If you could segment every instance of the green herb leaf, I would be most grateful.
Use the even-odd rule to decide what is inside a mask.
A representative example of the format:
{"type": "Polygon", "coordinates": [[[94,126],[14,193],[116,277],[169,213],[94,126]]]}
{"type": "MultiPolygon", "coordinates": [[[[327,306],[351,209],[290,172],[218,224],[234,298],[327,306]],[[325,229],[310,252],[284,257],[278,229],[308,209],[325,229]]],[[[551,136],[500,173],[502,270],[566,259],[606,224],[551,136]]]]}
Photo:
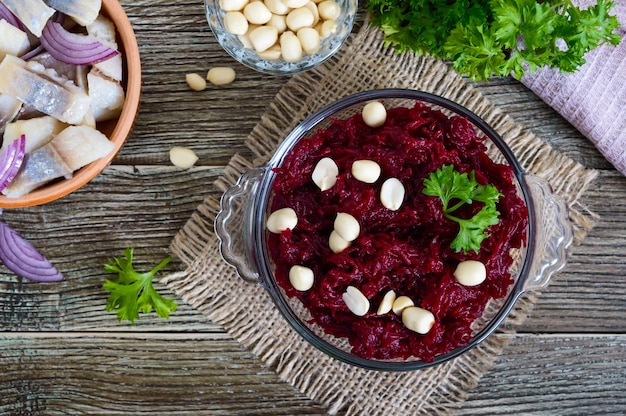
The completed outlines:
{"type": "Polygon", "coordinates": [[[430,55],[450,62],[457,71],[474,79],[486,79],[492,76],[507,76],[512,74],[518,78],[543,66],[559,69],[563,72],[573,72],[585,63],[584,54],[603,44],[617,45],[622,38],[616,31],[620,26],[616,16],[609,14],[615,4],[613,0],[597,0],[596,4],[583,10],[572,4],[570,0],[409,0],[367,0],[367,8],[370,13],[372,23],[383,32],[386,43],[394,46],[398,52],[411,51],[421,55],[430,55]]]}
{"type": "Polygon", "coordinates": [[[154,289],[152,281],[157,272],[170,262],[171,258],[167,258],[148,273],[140,273],[134,270],[132,263],[133,257],[133,248],[127,248],[124,252],[124,257],[118,257],[111,259],[104,265],[104,269],[109,272],[118,274],[117,278],[106,280],[103,286],[104,290],[110,292],[107,302],[106,308],[108,312],[116,310],[118,321],[128,320],[134,325],[135,319],[139,319],[139,312],[146,314],[154,309],[159,317],[169,318],[170,313],[176,311],[177,305],[174,300],[163,297],[154,289]]]}
{"type": "Polygon", "coordinates": [[[423,193],[430,196],[440,197],[445,218],[459,223],[459,232],[451,244],[451,248],[458,252],[463,251],[479,251],[482,241],[490,235],[485,230],[490,226],[498,223],[500,212],[495,208],[501,194],[494,185],[482,185],[476,182],[474,170],[469,175],[455,171],[453,165],[445,165],[422,180],[425,186],[423,193]],[[459,218],[451,214],[462,206],[475,202],[479,202],[484,204],[482,209],[472,217],[468,219],[459,218]]]}

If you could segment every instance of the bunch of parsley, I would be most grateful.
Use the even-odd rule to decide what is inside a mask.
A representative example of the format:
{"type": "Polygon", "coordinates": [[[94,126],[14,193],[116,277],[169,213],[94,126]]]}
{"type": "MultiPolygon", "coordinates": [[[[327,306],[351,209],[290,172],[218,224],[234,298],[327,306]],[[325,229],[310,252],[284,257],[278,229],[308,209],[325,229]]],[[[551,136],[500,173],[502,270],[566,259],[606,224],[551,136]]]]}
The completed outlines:
{"type": "Polygon", "coordinates": [[[367,7],[373,24],[383,31],[386,44],[391,44],[399,52],[409,51],[449,61],[455,70],[475,80],[484,80],[493,76],[512,76],[519,78],[544,66],[557,69],[563,72],[573,72],[585,62],[584,54],[603,44],[617,45],[622,38],[616,31],[620,26],[616,17],[608,14],[615,5],[612,0],[597,0],[597,4],[584,10],[572,4],[570,0],[367,0],[367,7]]]}

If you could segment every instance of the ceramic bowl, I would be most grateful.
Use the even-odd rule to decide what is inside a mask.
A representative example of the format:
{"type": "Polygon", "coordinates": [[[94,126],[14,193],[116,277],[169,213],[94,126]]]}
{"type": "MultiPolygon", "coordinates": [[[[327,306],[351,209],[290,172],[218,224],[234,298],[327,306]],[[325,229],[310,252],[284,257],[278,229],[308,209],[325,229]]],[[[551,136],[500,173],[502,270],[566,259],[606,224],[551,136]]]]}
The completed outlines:
{"type": "Polygon", "coordinates": [[[114,145],[113,149],[108,155],[93,162],[76,171],[71,178],[54,181],[18,198],[9,198],[0,194],[0,208],[15,208],[39,205],[54,201],[69,194],[83,186],[103,171],[112,161],[123,147],[133,128],[139,108],[141,89],[141,66],[138,46],[132,26],[123,8],[117,0],[102,0],[101,14],[111,19],[117,27],[117,42],[119,50],[123,58],[123,79],[122,84],[125,90],[125,99],[121,115],[116,119],[98,123],[98,129],[109,138],[114,145]]]}
{"type": "MultiPolygon", "coordinates": [[[[222,197],[220,211],[216,218],[215,229],[222,255],[227,262],[236,268],[240,277],[265,289],[282,315],[302,338],[330,356],[347,363],[369,369],[396,371],[416,370],[443,363],[468,351],[487,338],[503,321],[523,293],[545,286],[553,274],[564,267],[568,248],[572,242],[573,235],[566,204],[552,192],[548,182],[523,170],[514,154],[497,132],[475,114],[463,106],[438,96],[418,91],[398,89],[368,91],[343,98],[316,112],[301,123],[286,136],[267,164],[244,174],[222,197]],[[417,102],[451,116],[457,115],[468,120],[478,135],[483,136],[489,158],[497,163],[509,166],[516,197],[526,209],[529,224],[524,229],[525,242],[511,251],[512,262],[508,268],[512,281],[499,298],[490,300],[481,316],[476,319],[471,327],[471,338],[448,351],[425,360],[414,356],[390,359],[374,359],[355,354],[343,337],[330,335],[318,325],[292,290],[279,283],[275,276],[276,265],[269,244],[271,234],[266,228],[267,217],[277,207],[272,207],[274,196],[273,186],[280,168],[292,150],[338,119],[343,120],[361,113],[363,106],[372,101],[383,102],[386,108],[401,107],[413,107],[417,102]]],[[[363,319],[378,319],[374,302],[363,319]]]]}
{"type": "Polygon", "coordinates": [[[245,47],[240,36],[230,33],[225,29],[224,22],[225,12],[220,5],[220,0],[205,0],[206,16],[211,29],[222,48],[237,61],[259,72],[271,74],[293,74],[316,67],[328,59],[339,50],[349,35],[353,27],[357,10],[357,0],[336,0],[342,10],[336,20],[337,28],[334,33],[322,38],[320,48],[316,53],[309,55],[304,55],[302,59],[295,62],[288,62],[283,59],[270,60],[261,58],[251,46],[245,47]]]}

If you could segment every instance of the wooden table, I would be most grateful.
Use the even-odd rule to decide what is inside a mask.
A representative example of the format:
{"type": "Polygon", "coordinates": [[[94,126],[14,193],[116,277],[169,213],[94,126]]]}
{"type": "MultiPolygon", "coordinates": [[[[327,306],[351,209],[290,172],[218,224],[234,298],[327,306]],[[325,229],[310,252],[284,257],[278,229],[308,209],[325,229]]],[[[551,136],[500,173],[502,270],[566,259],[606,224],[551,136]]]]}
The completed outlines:
{"type": "MultiPolygon", "coordinates": [[[[168,321],[146,316],[132,326],[118,323],[114,314],[104,312],[107,294],[102,289],[105,261],[133,245],[138,269],[149,269],[167,256],[170,242],[206,195],[220,196],[212,184],[236,151],[247,155],[243,141],[287,78],[259,74],[234,62],[217,44],[206,23],[202,0],[121,0],[136,31],[143,65],[143,91],[141,109],[134,131],[113,165],[81,190],[46,206],[4,211],[3,219],[40,249],[66,276],[62,283],[45,285],[22,280],[0,267],[0,415],[115,414],[264,415],[323,414],[323,408],[283,382],[222,329],[183,303],[168,321]],[[239,76],[233,84],[194,93],[185,84],[185,73],[204,72],[216,65],[234,66],[239,76]],[[195,167],[186,171],[171,166],[167,151],[176,144],[194,149],[201,158],[195,167]]],[[[510,344],[457,412],[464,415],[533,414],[623,414],[626,410],[626,261],[626,179],[607,163],[592,144],[521,84],[511,79],[497,79],[477,86],[483,94],[528,129],[583,165],[600,170],[600,176],[582,201],[600,218],[582,246],[575,247],[566,268],[541,295],[531,316],[510,340],[510,344]]],[[[167,270],[173,271],[182,266],[174,261],[167,270]]]]}

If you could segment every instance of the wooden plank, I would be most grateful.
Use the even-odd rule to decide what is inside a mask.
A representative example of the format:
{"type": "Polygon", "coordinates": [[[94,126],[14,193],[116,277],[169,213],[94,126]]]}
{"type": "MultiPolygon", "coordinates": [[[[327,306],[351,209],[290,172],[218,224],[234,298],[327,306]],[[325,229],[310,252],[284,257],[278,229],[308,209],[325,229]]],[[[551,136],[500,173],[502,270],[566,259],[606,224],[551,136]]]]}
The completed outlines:
{"type": "MultiPolygon", "coordinates": [[[[222,335],[209,333],[187,334],[138,334],[116,333],[106,334],[14,333],[0,335],[0,351],[5,369],[0,375],[0,414],[19,414],[27,408],[35,414],[160,414],[265,415],[322,414],[320,407],[277,379],[275,374],[235,342],[222,335]]],[[[471,392],[458,415],[542,414],[617,414],[626,407],[626,397],[622,393],[626,385],[626,336],[611,334],[592,336],[546,334],[508,337],[509,344],[492,369],[471,392]]]]}
{"type": "Polygon", "coordinates": [[[470,392],[468,399],[454,415],[556,415],[623,415],[626,408],[626,397],[623,393],[626,386],[626,338],[625,334],[586,336],[567,334],[558,336],[549,334],[517,336],[510,339],[510,344],[499,358],[492,370],[482,377],[478,386],[470,392]]]}
{"type": "Polygon", "coordinates": [[[195,334],[73,334],[51,333],[45,334],[16,333],[0,335],[0,353],[4,368],[0,375],[0,414],[44,414],[49,415],[72,414],[116,415],[149,414],[228,415],[237,414],[290,415],[304,411],[310,414],[321,414],[323,409],[277,378],[276,374],[236,343],[220,334],[203,333],[195,334]]]}

